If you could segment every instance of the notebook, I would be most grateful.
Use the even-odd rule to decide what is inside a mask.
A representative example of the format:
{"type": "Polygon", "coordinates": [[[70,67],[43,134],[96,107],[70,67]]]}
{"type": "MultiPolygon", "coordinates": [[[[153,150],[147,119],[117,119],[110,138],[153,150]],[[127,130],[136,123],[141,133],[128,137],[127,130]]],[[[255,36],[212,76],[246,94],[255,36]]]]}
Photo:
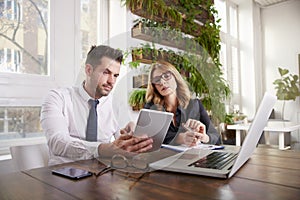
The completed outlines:
{"type": "Polygon", "coordinates": [[[141,109],[138,117],[136,126],[133,134],[138,137],[140,137],[147,136],[152,138],[153,142],[152,147],[148,152],[159,150],[167,133],[170,124],[173,117],[173,113],[161,111],[146,109],[141,109]]]}
{"type": "Polygon", "coordinates": [[[271,113],[273,107],[276,101],[276,97],[270,93],[266,92],[258,108],[255,116],[251,124],[247,134],[241,147],[237,152],[228,148],[223,149],[225,150],[209,150],[197,149],[193,148],[188,150],[163,159],[152,163],[150,165],[153,169],[185,173],[207,176],[223,178],[229,178],[233,176],[245,163],[250,157],[253,153],[256,147],[261,135],[264,128],[267,124],[268,119],[271,113]],[[227,163],[220,163],[223,161],[227,161],[227,163]],[[216,158],[216,156],[220,156],[222,158],[216,158]],[[217,166],[213,166],[213,164],[217,164],[217,166]]]}

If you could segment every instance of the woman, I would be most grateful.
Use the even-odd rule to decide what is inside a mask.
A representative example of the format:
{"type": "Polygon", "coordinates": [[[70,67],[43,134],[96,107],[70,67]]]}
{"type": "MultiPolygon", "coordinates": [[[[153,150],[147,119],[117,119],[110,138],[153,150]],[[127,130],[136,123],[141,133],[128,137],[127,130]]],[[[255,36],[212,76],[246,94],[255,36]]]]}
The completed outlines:
{"type": "Polygon", "coordinates": [[[147,103],[145,104],[144,108],[172,112],[174,116],[163,144],[172,144],[179,145],[183,144],[189,146],[195,146],[200,142],[214,144],[220,144],[220,136],[211,122],[209,117],[200,100],[191,98],[191,94],[187,84],[175,67],[170,63],[163,61],[159,61],[151,65],[146,96],[147,103]]]}

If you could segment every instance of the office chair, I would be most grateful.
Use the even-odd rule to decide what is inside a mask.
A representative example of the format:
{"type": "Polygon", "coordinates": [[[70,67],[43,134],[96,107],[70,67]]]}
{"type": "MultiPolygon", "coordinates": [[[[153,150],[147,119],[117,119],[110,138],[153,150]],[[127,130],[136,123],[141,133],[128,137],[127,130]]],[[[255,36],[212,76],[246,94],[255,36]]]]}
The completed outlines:
{"type": "Polygon", "coordinates": [[[49,150],[47,144],[36,144],[34,145],[13,146],[10,147],[10,148],[13,164],[15,165],[16,169],[20,171],[25,170],[36,168],[43,167],[48,165],[49,155],[49,150]]]}

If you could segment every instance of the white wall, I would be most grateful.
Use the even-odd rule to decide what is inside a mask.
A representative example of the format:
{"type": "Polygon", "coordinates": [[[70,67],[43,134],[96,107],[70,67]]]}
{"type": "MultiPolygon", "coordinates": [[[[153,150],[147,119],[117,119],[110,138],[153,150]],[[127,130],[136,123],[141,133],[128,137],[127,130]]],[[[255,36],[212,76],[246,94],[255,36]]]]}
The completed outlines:
{"type": "MultiPolygon", "coordinates": [[[[263,66],[265,70],[265,86],[267,90],[275,91],[274,85],[272,84],[275,79],[279,78],[279,73],[277,68],[280,66],[289,69],[292,74],[299,74],[299,69],[298,56],[300,53],[300,0],[293,0],[287,2],[261,9],[262,28],[263,44],[264,49],[263,54],[263,66]]],[[[285,107],[284,118],[296,122],[300,122],[300,114],[299,97],[294,101],[287,101],[285,107]]],[[[280,118],[282,109],[283,101],[278,101],[275,107],[276,116],[280,118]]],[[[299,134],[297,132],[292,134],[292,141],[300,141],[299,134]]]]}
{"type": "MultiPolygon", "coordinates": [[[[122,6],[120,0],[110,0],[109,3],[110,14],[109,19],[109,39],[107,42],[110,46],[124,50],[129,50],[129,48],[133,46],[138,46],[135,40],[131,38],[131,28],[133,24],[134,17],[129,10],[127,10],[126,6],[122,6]]],[[[115,102],[113,103],[120,106],[115,106],[120,108],[118,118],[121,128],[125,126],[129,121],[136,121],[138,112],[133,112],[131,108],[128,103],[129,95],[132,90],[132,76],[134,75],[134,71],[130,69],[127,63],[132,59],[130,54],[122,67],[121,66],[121,71],[116,84],[113,91],[115,102]]]]}

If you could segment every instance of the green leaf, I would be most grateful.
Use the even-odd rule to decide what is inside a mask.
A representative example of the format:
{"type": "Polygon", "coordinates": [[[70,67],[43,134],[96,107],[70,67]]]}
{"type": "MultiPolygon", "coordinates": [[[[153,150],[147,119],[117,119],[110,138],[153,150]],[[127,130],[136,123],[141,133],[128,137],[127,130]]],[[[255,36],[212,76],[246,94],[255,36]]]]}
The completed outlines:
{"type": "Polygon", "coordinates": [[[278,69],[281,76],[281,78],[275,80],[273,83],[275,85],[276,93],[278,100],[296,100],[296,97],[300,96],[299,85],[298,79],[299,79],[298,75],[289,74],[288,75],[289,71],[288,69],[283,69],[279,67],[278,69]]]}
{"type": "Polygon", "coordinates": [[[289,73],[289,70],[287,69],[283,69],[279,67],[278,70],[279,68],[279,72],[281,76],[283,76],[289,73]]]}

